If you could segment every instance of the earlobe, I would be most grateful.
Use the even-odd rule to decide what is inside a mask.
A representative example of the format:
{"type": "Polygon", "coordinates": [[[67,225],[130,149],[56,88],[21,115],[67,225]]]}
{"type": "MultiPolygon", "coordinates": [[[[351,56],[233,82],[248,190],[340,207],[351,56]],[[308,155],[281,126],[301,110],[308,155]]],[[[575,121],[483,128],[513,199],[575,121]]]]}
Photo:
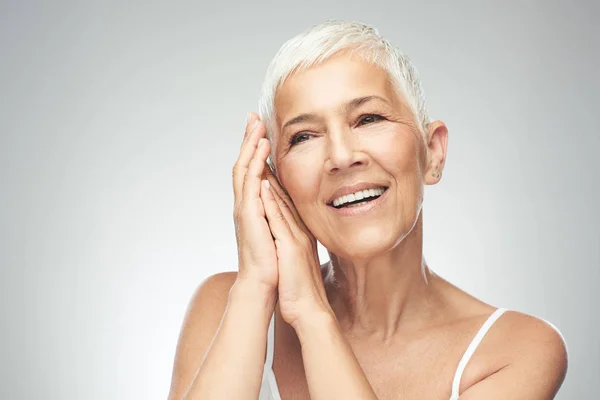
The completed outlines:
{"type": "Polygon", "coordinates": [[[427,185],[433,185],[439,182],[441,178],[442,174],[440,170],[439,169],[434,167],[434,168],[426,173],[424,179],[424,183],[427,185]]]}
{"type": "Polygon", "coordinates": [[[434,121],[429,124],[428,131],[428,141],[427,145],[428,155],[428,164],[425,179],[425,184],[434,184],[438,182],[441,177],[445,162],[447,153],[448,130],[445,124],[441,121],[434,121]]]}

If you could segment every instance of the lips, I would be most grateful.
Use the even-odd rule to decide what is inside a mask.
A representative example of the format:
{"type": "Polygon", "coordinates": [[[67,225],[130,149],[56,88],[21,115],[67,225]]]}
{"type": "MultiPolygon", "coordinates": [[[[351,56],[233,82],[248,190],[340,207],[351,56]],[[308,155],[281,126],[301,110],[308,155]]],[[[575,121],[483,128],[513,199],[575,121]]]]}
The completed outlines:
{"type": "Polygon", "coordinates": [[[332,206],[333,201],[339,197],[357,192],[367,189],[374,189],[384,187],[386,190],[389,186],[383,183],[367,182],[359,182],[351,185],[344,186],[336,190],[331,196],[327,202],[328,205],[332,206]]]}
{"type": "Polygon", "coordinates": [[[345,220],[347,218],[367,218],[363,222],[370,221],[374,221],[374,219],[377,215],[382,216],[385,218],[389,217],[389,213],[380,214],[377,210],[384,210],[386,209],[385,205],[388,204],[388,200],[390,196],[390,190],[385,190],[379,197],[373,198],[369,201],[363,201],[351,206],[337,208],[333,206],[328,207],[329,210],[345,220]]]}

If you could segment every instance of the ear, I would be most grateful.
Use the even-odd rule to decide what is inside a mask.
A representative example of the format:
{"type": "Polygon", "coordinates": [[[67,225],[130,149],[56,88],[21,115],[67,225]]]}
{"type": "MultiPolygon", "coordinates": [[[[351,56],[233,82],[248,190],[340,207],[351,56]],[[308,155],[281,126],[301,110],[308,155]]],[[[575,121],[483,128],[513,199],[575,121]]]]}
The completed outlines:
{"type": "Polygon", "coordinates": [[[444,167],[447,154],[448,130],[445,124],[441,121],[434,121],[429,124],[427,135],[428,160],[424,178],[424,183],[428,185],[433,185],[440,181],[444,167]]]}

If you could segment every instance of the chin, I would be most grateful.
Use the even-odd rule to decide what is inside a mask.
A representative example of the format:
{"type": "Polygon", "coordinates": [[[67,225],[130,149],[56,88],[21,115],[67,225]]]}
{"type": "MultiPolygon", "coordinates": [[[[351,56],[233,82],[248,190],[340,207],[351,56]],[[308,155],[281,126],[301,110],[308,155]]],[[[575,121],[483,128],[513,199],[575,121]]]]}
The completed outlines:
{"type": "Polygon", "coordinates": [[[355,260],[361,259],[362,260],[371,259],[390,251],[400,242],[402,237],[407,236],[403,234],[400,236],[391,234],[387,231],[373,227],[369,229],[363,229],[352,232],[348,232],[336,238],[335,243],[331,243],[331,246],[327,246],[322,242],[328,250],[335,254],[339,257],[344,259],[355,260]]]}

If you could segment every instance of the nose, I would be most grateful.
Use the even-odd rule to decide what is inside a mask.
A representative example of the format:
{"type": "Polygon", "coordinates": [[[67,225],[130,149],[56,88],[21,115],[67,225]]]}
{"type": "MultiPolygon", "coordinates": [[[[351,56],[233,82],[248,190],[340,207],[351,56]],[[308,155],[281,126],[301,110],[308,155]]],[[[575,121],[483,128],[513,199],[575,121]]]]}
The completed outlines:
{"type": "Polygon", "coordinates": [[[328,137],[327,156],[325,164],[325,171],[330,174],[335,174],[347,169],[352,168],[363,167],[367,165],[367,158],[361,150],[357,148],[356,138],[350,129],[340,129],[329,133],[328,137]]]}

